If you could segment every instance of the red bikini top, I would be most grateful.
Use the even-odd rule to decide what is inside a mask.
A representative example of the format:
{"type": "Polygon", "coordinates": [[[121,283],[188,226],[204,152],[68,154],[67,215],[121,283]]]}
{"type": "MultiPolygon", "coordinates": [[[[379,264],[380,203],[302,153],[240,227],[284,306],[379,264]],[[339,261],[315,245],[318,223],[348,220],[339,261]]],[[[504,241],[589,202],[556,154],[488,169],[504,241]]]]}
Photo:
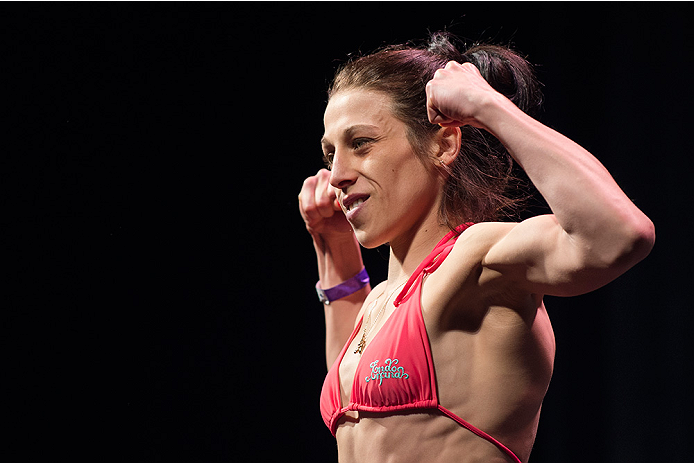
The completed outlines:
{"type": "Polygon", "coordinates": [[[516,462],[520,462],[513,452],[489,435],[468,423],[440,404],[438,398],[434,365],[421,307],[421,286],[425,275],[433,273],[441,264],[452,250],[458,235],[472,224],[466,223],[447,234],[417,268],[393,303],[397,308],[366,347],[357,366],[349,403],[343,407],[341,401],[339,371],[339,366],[350,344],[359,332],[363,321],[363,316],[325,378],[320,400],[321,414],[326,425],[334,436],[344,414],[350,410],[374,412],[386,414],[403,410],[436,409],[472,432],[496,445],[516,462]]]}

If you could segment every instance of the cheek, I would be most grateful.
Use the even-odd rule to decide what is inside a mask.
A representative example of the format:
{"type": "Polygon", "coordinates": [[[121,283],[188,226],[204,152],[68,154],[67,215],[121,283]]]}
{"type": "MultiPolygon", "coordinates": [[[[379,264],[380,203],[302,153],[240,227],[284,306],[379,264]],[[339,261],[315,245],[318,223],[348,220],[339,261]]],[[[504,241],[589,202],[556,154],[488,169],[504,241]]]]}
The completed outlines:
{"type": "Polygon", "coordinates": [[[420,165],[420,169],[410,170],[404,167],[388,169],[388,176],[383,176],[382,186],[370,211],[367,220],[355,228],[355,234],[361,245],[367,248],[373,248],[389,242],[402,233],[406,233],[408,229],[422,217],[428,214],[434,206],[432,199],[436,196],[436,187],[431,185],[426,170],[420,165]]]}
{"type": "Polygon", "coordinates": [[[439,185],[418,159],[411,162],[405,162],[398,166],[393,165],[389,170],[390,177],[384,188],[384,200],[380,206],[380,212],[383,218],[388,217],[388,221],[397,220],[405,216],[414,218],[427,213],[434,205],[438,193],[439,185]]]}
{"type": "Polygon", "coordinates": [[[420,161],[412,155],[412,157],[406,161],[395,164],[391,167],[390,173],[392,178],[392,189],[398,198],[407,198],[411,202],[421,199],[435,193],[436,185],[434,179],[420,161]]]}

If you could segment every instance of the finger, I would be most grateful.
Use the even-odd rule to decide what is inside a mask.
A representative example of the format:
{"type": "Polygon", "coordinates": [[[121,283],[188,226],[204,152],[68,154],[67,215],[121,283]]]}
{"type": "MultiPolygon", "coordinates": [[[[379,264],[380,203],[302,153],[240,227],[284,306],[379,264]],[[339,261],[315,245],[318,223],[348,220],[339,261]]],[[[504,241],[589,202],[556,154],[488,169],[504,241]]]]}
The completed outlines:
{"type": "Polygon", "coordinates": [[[336,212],[333,206],[335,199],[335,191],[329,183],[330,174],[327,172],[319,172],[314,192],[314,199],[315,207],[320,216],[327,218],[331,217],[336,212]]]}
{"type": "Polygon", "coordinates": [[[307,178],[304,182],[301,192],[299,196],[300,210],[302,217],[309,228],[313,228],[319,225],[324,219],[327,212],[325,209],[326,207],[325,203],[331,203],[327,201],[317,192],[324,192],[324,184],[325,173],[319,172],[317,175],[307,178]]]}
{"type": "MultiPolygon", "coordinates": [[[[441,112],[437,106],[435,95],[435,85],[433,80],[428,82],[425,88],[426,90],[426,98],[427,96],[426,105],[427,114],[429,121],[433,124],[439,124],[447,122],[450,122],[450,119],[441,112]]],[[[441,71],[440,69],[435,72],[439,73],[441,71]]]]}
{"type": "Polygon", "coordinates": [[[438,125],[444,128],[453,127],[460,127],[464,125],[466,125],[461,122],[457,121],[451,121],[447,122],[442,122],[438,123],[438,125]]]}
{"type": "Polygon", "coordinates": [[[330,177],[328,176],[326,187],[326,193],[330,202],[332,203],[332,206],[335,211],[341,211],[342,209],[338,196],[338,190],[330,184],[330,177]]]}
{"type": "Polygon", "coordinates": [[[467,63],[459,64],[459,68],[463,70],[467,70],[477,75],[481,76],[481,74],[478,67],[474,64],[470,62],[465,62],[467,63]]]}
{"type": "Polygon", "coordinates": [[[447,118],[435,108],[428,108],[428,115],[429,121],[433,124],[437,124],[441,125],[442,124],[451,121],[447,118]]]}
{"type": "Polygon", "coordinates": [[[320,219],[320,214],[318,214],[316,210],[314,196],[315,198],[315,191],[317,180],[318,179],[314,176],[305,179],[299,196],[299,207],[301,215],[305,222],[309,225],[320,219]]]}
{"type": "Polygon", "coordinates": [[[438,124],[444,126],[443,124],[448,124],[455,123],[454,120],[446,116],[438,110],[433,103],[429,102],[427,106],[427,113],[429,121],[433,124],[438,124]]]}
{"type": "Polygon", "coordinates": [[[433,124],[437,124],[440,118],[440,114],[428,101],[427,108],[427,112],[428,120],[433,124]]]}

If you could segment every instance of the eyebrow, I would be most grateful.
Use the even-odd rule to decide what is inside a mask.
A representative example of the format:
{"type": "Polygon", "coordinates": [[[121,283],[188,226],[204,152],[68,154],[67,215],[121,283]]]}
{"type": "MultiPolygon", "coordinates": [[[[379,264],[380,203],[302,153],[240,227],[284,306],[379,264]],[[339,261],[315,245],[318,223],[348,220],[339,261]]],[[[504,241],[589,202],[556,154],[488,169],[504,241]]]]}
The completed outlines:
{"type": "MultiPolygon", "coordinates": [[[[352,136],[356,132],[360,130],[367,129],[378,129],[378,127],[373,125],[367,124],[358,124],[351,126],[344,130],[343,135],[344,138],[348,138],[352,136]]],[[[330,143],[324,136],[321,139],[321,145],[325,146],[326,145],[332,145],[331,141],[330,143]]]]}

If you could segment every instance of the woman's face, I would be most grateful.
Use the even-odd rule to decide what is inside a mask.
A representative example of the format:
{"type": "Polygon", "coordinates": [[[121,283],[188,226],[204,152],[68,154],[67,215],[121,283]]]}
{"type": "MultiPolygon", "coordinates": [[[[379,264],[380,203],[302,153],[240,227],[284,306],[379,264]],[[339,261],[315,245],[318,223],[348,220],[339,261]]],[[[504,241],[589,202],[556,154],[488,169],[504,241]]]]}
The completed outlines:
{"type": "Polygon", "coordinates": [[[415,153],[407,138],[407,126],[391,114],[391,98],[384,93],[366,90],[351,89],[341,91],[331,97],[324,115],[325,134],[322,140],[323,153],[331,166],[330,184],[336,189],[338,200],[360,243],[367,248],[372,248],[407,235],[427,219],[437,219],[442,184],[432,162],[422,161],[415,153]]]}

